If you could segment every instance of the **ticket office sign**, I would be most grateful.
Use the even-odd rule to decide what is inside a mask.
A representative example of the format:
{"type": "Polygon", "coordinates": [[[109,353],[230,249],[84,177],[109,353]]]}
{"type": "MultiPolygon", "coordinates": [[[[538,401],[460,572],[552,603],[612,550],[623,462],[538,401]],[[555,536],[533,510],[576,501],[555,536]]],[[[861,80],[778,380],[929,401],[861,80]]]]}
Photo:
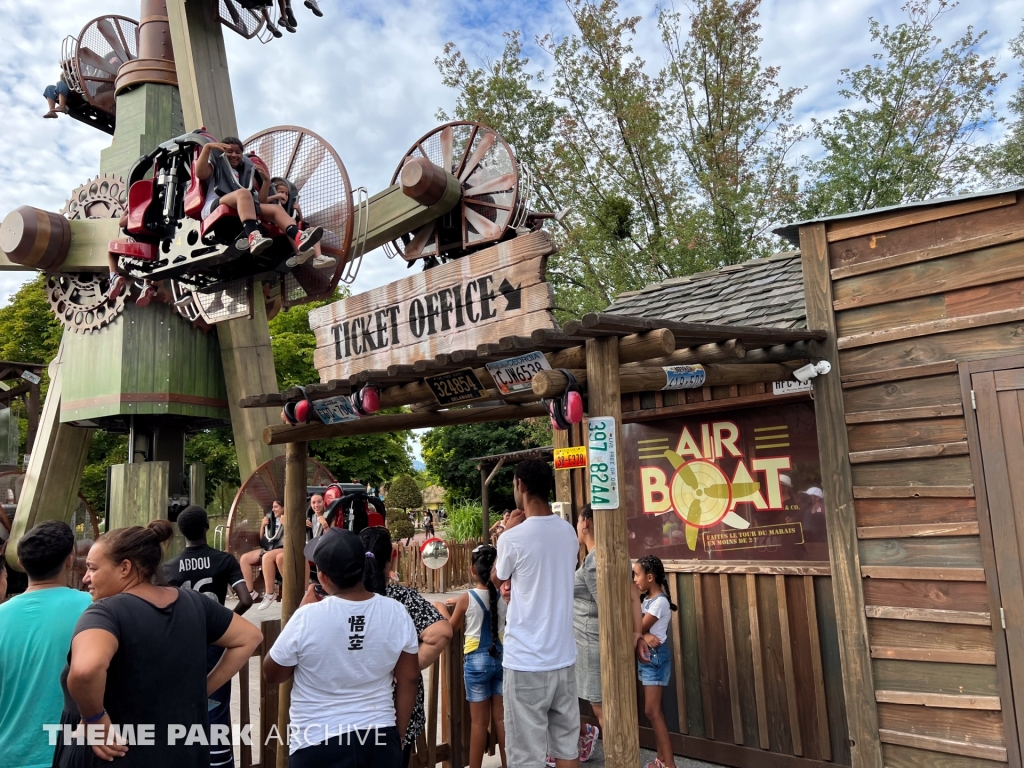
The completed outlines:
{"type": "Polygon", "coordinates": [[[623,429],[623,459],[632,558],[650,553],[669,559],[828,561],[825,512],[813,404],[795,403],[767,408],[746,409],[707,416],[627,424],[623,429]]]}

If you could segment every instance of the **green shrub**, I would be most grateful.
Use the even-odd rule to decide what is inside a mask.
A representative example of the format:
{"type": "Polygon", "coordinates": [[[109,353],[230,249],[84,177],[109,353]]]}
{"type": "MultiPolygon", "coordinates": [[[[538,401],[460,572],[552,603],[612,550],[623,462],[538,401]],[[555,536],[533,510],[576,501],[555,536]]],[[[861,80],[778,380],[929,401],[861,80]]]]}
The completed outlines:
{"type": "Polygon", "coordinates": [[[389,516],[388,521],[388,528],[391,534],[392,541],[398,543],[402,540],[407,540],[412,538],[415,534],[415,529],[402,512],[402,515],[393,517],[389,516]]]}
{"type": "Polygon", "coordinates": [[[472,539],[479,539],[482,534],[482,508],[479,502],[458,501],[450,505],[447,511],[447,521],[444,527],[444,536],[449,542],[460,543],[472,539]]]}

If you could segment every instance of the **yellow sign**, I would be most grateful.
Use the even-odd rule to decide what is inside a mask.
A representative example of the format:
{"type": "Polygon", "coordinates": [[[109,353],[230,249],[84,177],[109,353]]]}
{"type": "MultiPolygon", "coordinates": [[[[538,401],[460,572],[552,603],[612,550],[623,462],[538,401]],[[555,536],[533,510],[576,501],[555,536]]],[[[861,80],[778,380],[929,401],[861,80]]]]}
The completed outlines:
{"type": "Polygon", "coordinates": [[[579,469],[587,467],[587,451],[586,446],[576,446],[578,447],[560,448],[554,450],[554,466],[556,470],[579,469]]]}

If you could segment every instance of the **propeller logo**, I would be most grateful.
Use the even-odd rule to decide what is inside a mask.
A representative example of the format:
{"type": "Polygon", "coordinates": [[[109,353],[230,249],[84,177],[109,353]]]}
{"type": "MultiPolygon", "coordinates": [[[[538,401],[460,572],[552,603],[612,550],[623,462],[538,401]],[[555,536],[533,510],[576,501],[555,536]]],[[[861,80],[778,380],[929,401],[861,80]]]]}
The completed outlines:
{"type": "Polygon", "coordinates": [[[687,545],[691,551],[696,549],[698,530],[716,525],[722,522],[734,528],[746,529],[751,523],[730,510],[734,495],[741,498],[759,490],[760,483],[738,483],[734,488],[728,478],[717,465],[708,460],[700,459],[687,462],[676,452],[669,450],[663,454],[676,470],[670,485],[671,500],[676,513],[685,524],[687,545]]]}

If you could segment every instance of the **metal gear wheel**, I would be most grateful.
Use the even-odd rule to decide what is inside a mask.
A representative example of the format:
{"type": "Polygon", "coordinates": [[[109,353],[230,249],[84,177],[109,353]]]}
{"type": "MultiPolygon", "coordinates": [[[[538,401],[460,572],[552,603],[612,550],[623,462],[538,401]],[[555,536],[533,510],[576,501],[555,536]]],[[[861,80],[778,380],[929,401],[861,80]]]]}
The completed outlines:
{"type": "MultiPolygon", "coordinates": [[[[98,273],[57,273],[46,277],[46,292],[52,310],[65,327],[77,333],[83,333],[98,329],[113,321],[121,311],[130,292],[125,290],[115,300],[109,297],[109,278],[105,271],[98,273]]],[[[74,189],[60,212],[72,220],[120,218],[126,210],[127,184],[121,177],[109,174],[102,174],[74,189]]]]}
{"type": "Polygon", "coordinates": [[[47,296],[52,310],[65,327],[76,333],[83,333],[99,329],[113,321],[122,310],[130,292],[126,289],[115,299],[108,298],[109,280],[107,274],[97,273],[58,273],[47,277],[46,286],[47,296]]]}
{"type": "Polygon", "coordinates": [[[120,218],[126,210],[128,192],[125,180],[118,176],[110,174],[102,174],[75,189],[60,212],[71,220],[120,218]]]}

